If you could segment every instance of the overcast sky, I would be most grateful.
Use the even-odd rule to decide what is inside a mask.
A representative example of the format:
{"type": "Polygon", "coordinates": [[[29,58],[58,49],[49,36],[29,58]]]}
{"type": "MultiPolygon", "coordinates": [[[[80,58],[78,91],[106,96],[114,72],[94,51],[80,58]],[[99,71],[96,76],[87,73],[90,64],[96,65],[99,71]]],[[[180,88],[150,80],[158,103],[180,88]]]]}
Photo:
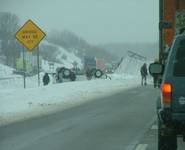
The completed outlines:
{"type": "Polygon", "coordinates": [[[72,31],[85,39],[89,42],[94,44],[98,44],[114,42],[156,42],[158,39],[158,0],[0,0],[0,11],[9,11],[17,14],[20,18],[22,24],[29,19],[31,19],[46,32],[54,30],[62,30],[66,29],[72,31]]]}

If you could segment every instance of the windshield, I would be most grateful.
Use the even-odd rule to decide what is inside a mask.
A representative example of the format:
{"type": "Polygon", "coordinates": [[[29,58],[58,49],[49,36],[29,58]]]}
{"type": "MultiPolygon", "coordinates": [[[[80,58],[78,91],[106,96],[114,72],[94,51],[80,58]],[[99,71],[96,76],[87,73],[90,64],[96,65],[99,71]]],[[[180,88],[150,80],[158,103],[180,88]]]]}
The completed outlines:
{"type": "Polygon", "coordinates": [[[175,59],[176,59],[174,66],[174,76],[185,76],[185,71],[184,67],[185,63],[185,40],[181,40],[178,46],[175,59]]]}

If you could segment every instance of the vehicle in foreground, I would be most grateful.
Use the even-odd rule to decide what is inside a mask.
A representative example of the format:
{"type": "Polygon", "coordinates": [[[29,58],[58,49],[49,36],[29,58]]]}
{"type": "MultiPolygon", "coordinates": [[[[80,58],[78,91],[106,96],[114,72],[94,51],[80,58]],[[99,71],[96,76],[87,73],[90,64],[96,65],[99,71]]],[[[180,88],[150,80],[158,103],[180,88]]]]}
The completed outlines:
{"type": "Polygon", "coordinates": [[[177,150],[177,137],[179,136],[183,137],[184,142],[185,140],[185,67],[185,34],[177,35],[170,50],[166,64],[164,69],[164,65],[163,65],[159,63],[158,64],[154,63],[150,65],[149,70],[152,75],[152,73],[163,74],[163,80],[161,86],[161,95],[157,100],[157,105],[158,127],[158,150],[177,150]],[[164,75],[163,73],[164,70],[164,75]]]}
{"type": "Polygon", "coordinates": [[[153,80],[162,85],[158,86],[161,87],[161,96],[158,97],[157,104],[158,128],[158,150],[177,150],[177,136],[182,136],[185,142],[185,80],[185,68],[184,70],[185,62],[185,34],[183,33],[185,30],[185,21],[184,23],[185,15],[185,0],[159,0],[159,12],[160,16],[159,25],[159,56],[158,61],[150,65],[149,70],[151,75],[155,76],[157,80],[153,80]]]}

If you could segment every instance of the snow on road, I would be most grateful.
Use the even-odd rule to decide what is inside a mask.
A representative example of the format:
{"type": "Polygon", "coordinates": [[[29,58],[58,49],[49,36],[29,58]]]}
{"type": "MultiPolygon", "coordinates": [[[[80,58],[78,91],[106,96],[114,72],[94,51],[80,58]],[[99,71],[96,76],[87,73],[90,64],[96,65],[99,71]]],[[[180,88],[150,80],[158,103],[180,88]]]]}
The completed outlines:
{"type": "Polygon", "coordinates": [[[113,75],[111,80],[102,80],[100,79],[88,81],[83,81],[69,82],[58,84],[54,84],[47,86],[42,86],[37,88],[19,89],[5,89],[0,91],[0,125],[3,125],[17,121],[33,117],[45,115],[70,108],[98,98],[104,97],[124,90],[130,88],[135,87],[139,85],[140,81],[137,77],[131,76],[127,76],[113,75]]]}

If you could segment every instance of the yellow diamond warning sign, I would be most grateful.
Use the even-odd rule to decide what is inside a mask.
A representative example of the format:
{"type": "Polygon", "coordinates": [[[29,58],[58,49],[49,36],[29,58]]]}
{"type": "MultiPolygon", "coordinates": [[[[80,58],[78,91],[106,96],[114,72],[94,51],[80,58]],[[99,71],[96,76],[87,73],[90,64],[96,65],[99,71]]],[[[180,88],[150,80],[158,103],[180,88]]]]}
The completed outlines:
{"type": "Polygon", "coordinates": [[[16,34],[16,39],[28,49],[28,51],[32,52],[32,51],[40,42],[46,35],[45,34],[33,21],[29,20],[19,29],[19,30],[16,34]]]}

